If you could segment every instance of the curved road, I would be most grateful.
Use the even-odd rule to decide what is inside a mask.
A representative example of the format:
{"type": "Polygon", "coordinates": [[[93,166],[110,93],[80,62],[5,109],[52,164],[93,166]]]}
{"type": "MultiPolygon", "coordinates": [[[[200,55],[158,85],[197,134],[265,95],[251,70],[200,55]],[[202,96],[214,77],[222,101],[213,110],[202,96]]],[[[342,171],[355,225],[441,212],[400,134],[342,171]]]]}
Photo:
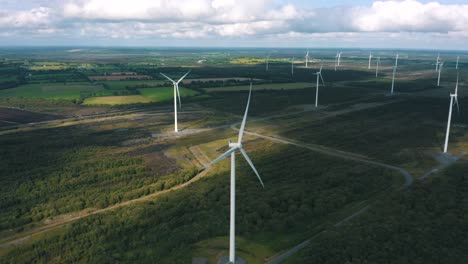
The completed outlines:
{"type": "MultiPolygon", "coordinates": [[[[244,133],[279,143],[286,144],[308,149],[323,154],[331,156],[364,163],[389,169],[397,171],[404,177],[405,181],[401,188],[401,189],[405,189],[412,185],[414,178],[406,169],[372,160],[364,156],[357,154],[334,149],[323,146],[309,144],[296,142],[288,139],[271,137],[248,131],[244,131],[244,133]]],[[[296,253],[307,246],[309,243],[323,232],[325,232],[325,229],[310,238],[291,248],[272,257],[265,262],[267,264],[278,264],[296,253]]],[[[371,207],[372,203],[360,208],[360,209],[344,219],[334,224],[335,227],[341,226],[344,223],[358,216],[363,213],[371,207]]],[[[448,162],[442,164],[426,173],[420,180],[423,180],[432,174],[452,164],[462,156],[464,155],[462,153],[460,156],[453,158],[448,162]]],[[[238,131],[234,123],[231,128],[238,131]]]]}

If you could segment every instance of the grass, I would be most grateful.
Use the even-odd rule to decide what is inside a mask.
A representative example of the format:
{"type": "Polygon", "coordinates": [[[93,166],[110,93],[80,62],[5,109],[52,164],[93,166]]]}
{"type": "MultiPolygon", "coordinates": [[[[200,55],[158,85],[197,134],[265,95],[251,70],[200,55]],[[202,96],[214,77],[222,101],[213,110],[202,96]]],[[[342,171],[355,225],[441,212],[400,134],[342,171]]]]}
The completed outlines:
{"type": "Polygon", "coordinates": [[[19,86],[14,88],[2,90],[0,92],[0,98],[32,98],[55,99],[78,99],[84,94],[88,95],[101,96],[109,95],[113,94],[110,91],[106,90],[100,85],[92,85],[88,83],[75,83],[71,84],[55,83],[46,83],[44,84],[28,84],[19,86]]]}
{"type": "Polygon", "coordinates": [[[102,83],[112,90],[120,90],[132,87],[138,87],[147,86],[149,87],[156,86],[166,83],[162,81],[149,80],[151,81],[143,81],[131,80],[129,81],[103,81],[102,83]]]}
{"type": "MultiPolygon", "coordinates": [[[[236,255],[240,256],[248,263],[257,264],[264,263],[264,259],[274,254],[272,250],[260,244],[253,242],[242,237],[236,236],[236,255]]],[[[216,237],[208,240],[201,241],[195,245],[195,249],[192,254],[194,256],[206,257],[209,264],[213,264],[216,263],[218,254],[225,256],[229,256],[229,243],[228,245],[229,237],[216,237]]]]}
{"type": "Polygon", "coordinates": [[[14,76],[15,75],[11,76],[0,76],[0,83],[3,82],[16,81],[18,80],[18,76],[14,76]]]}
{"type": "MultiPolygon", "coordinates": [[[[316,85],[311,83],[301,82],[297,83],[287,83],[267,84],[254,85],[252,90],[283,90],[302,89],[311,87],[316,85]]],[[[211,88],[204,88],[204,90],[208,92],[231,91],[242,91],[249,90],[249,85],[242,85],[240,86],[231,86],[227,87],[211,88]]]]}
{"type": "MultiPolygon", "coordinates": [[[[153,102],[158,102],[165,101],[169,100],[173,98],[173,88],[171,87],[163,87],[159,88],[148,88],[138,89],[142,96],[149,99],[153,102]]],[[[193,90],[185,88],[179,87],[180,92],[180,96],[183,97],[193,96],[199,94],[199,93],[193,90]]]]}

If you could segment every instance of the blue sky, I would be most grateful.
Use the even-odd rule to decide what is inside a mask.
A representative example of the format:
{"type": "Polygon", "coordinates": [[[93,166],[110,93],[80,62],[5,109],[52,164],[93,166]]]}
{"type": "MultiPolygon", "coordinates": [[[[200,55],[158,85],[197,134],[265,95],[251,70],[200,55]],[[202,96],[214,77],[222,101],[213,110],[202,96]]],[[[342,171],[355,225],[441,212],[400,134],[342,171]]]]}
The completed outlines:
{"type": "Polygon", "coordinates": [[[468,2],[464,0],[441,0],[437,1],[417,0],[374,1],[370,0],[328,0],[324,1],[310,0],[181,0],[170,1],[162,0],[24,0],[20,2],[11,0],[0,0],[0,46],[46,45],[89,46],[192,46],[251,47],[312,47],[391,48],[468,49],[468,2]]]}

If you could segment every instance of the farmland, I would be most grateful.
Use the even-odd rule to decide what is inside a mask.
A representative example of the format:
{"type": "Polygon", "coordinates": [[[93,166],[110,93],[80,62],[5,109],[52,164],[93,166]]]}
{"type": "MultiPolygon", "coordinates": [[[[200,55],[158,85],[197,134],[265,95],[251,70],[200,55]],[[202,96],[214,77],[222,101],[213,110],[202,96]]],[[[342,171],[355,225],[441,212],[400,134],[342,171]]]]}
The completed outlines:
{"type": "Polygon", "coordinates": [[[50,83],[46,84],[30,84],[24,85],[9,89],[0,90],[0,97],[7,98],[19,97],[28,98],[58,99],[79,99],[81,96],[86,95],[100,96],[111,95],[112,93],[106,90],[100,85],[94,85],[87,83],[58,84],[55,83],[50,83]]]}
{"type": "Polygon", "coordinates": [[[151,99],[141,95],[129,95],[127,96],[106,96],[98,97],[86,98],[83,103],[85,105],[114,105],[131,104],[144,103],[148,103],[152,101],[151,99]]]}
{"type": "MultiPolygon", "coordinates": [[[[423,51],[400,51],[401,59],[393,97],[389,93],[394,53],[381,51],[381,73],[377,79],[373,70],[367,70],[367,55],[359,50],[349,50],[340,67],[334,69],[334,50],[311,51],[315,56],[305,68],[302,50],[280,50],[271,55],[269,70],[265,69],[266,50],[126,49],[88,48],[27,51],[16,54],[0,50],[0,86],[0,127],[0,263],[54,262],[119,263],[190,263],[195,257],[213,263],[228,252],[229,206],[229,161],[225,160],[207,169],[202,166],[227,150],[229,140],[236,141],[252,79],[253,89],[243,143],[265,184],[264,189],[240,154],[236,166],[237,210],[236,229],[237,253],[249,263],[265,263],[305,241],[310,241],[284,263],[321,263],[376,262],[396,256],[401,263],[417,254],[421,263],[442,263],[451,255],[458,264],[468,259],[464,253],[466,184],[468,143],[465,80],[460,81],[459,111],[454,107],[448,154],[442,154],[450,92],[454,91],[456,71],[449,66],[443,74],[441,86],[437,87],[430,54],[423,51]],[[190,70],[189,76],[179,84],[182,106],[178,110],[178,133],[174,132],[174,109],[173,86],[159,74],[164,73],[176,80],[190,70]],[[322,64],[324,83],[320,82],[318,104],[315,108],[316,73],[322,64]],[[293,76],[290,61],[291,57],[297,57],[293,76]],[[375,246],[383,243],[387,251],[379,251],[375,246]],[[138,81],[136,76],[148,76],[138,81]]],[[[447,60],[452,59],[453,53],[445,53],[447,60]]],[[[468,72],[462,68],[459,76],[465,76],[468,72]]]]}
{"type": "MultiPolygon", "coordinates": [[[[297,89],[301,89],[308,88],[313,86],[313,84],[309,83],[282,83],[280,84],[265,84],[255,85],[255,90],[280,90],[297,89]]],[[[231,91],[248,91],[249,89],[249,85],[246,85],[242,86],[233,86],[214,88],[207,88],[204,90],[208,92],[231,91]]]]}

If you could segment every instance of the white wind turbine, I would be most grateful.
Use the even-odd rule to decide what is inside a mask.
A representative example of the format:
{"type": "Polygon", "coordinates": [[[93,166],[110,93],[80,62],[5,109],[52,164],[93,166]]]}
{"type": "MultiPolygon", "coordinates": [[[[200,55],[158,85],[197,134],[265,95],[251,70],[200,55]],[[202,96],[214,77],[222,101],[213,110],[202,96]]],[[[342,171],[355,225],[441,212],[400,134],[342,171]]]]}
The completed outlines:
{"type": "Polygon", "coordinates": [[[457,105],[458,113],[459,111],[459,107],[458,100],[457,95],[458,97],[458,74],[457,76],[457,80],[454,94],[450,94],[450,102],[448,118],[446,134],[444,149],[444,153],[447,153],[448,143],[450,130],[452,111],[453,105],[455,104],[457,105]]]}
{"type": "Polygon", "coordinates": [[[380,57],[378,57],[376,61],[376,79],[378,76],[379,67],[380,61],[380,57]]]}
{"type": "Polygon", "coordinates": [[[438,79],[437,84],[438,88],[440,86],[440,82],[441,72],[443,66],[443,62],[441,62],[439,63],[438,72],[438,79]]]}
{"type": "Polygon", "coordinates": [[[269,69],[269,60],[270,56],[268,55],[267,54],[266,61],[266,71],[270,70],[269,69]]]}
{"type": "Polygon", "coordinates": [[[235,263],[235,178],[236,180],[235,171],[235,153],[239,150],[256,175],[262,186],[265,187],[262,180],[251,160],[243,148],[242,141],[249,107],[251,94],[252,90],[252,82],[250,85],[249,95],[244,115],[239,132],[238,137],[238,141],[234,144],[230,139],[228,145],[230,149],[205,166],[207,168],[224,159],[229,156],[231,156],[230,193],[230,234],[229,257],[229,263],[235,263]]]}
{"type": "Polygon", "coordinates": [[[372,53],[370,52],[369,56],[368,69],[372,68],[371,67],[372,53]]]}
{"type": "Polygon", "coordinates": [[[317,75],[316,88],[316,92],[315,105],[316,109],[318,106],[318,102],[319,86],[319,77],[322,81],[322,84],[325,85],[321,72],[322,70],[322,66],[321,66],[319,71],[316,73],[315,74],[317,75]]]}
{"type": "Polygon", "coordinates": [[[177,82],[172,79],[166,75],[162,73],[159,73],[162,75],[167,79],[173,83],[174,89],[174,109],[175,127],[175,132],[178,132],[177,112],[177,98],[178,96],[179,103],[179,107],[181,107],[180,94],[178,84],[190,73],[190,69],[186,74],[181,77],[177,82]]]}
{"type": "Polygon", "coordinates": [[[459,56],[457,56],[456,64],[456,68],[458,71],[459,60],[459,56]]]}
{"type": "Polygon", "coordinates": [[[440,59],[440,53],[439,53],[436,60],[436,67],[435,71],[438,71],[439,67],[440,59]]]}
{"type": "Polygon", "coordinates": [[[309,54],[309,50],[308,50],[305,57],[305,67],[308,68],[308,62],[310,58],[309,54]]]}
{"type": "Polygon", "coordinates": [[[395,66],[393,68],[392,84],[391,89],[391,95],[393,95],[394,91],[394,85],[396,72],[398,64],[398,60],[399,54],[397,54],[396,57],[395,66]]]}
{"type": "Polygon", "coordinates": [[[336,56],[335,67],[335,72],[337,68],[337,66],[340,66],[341,56],[342,52],[338,52],[336,56]]]}

